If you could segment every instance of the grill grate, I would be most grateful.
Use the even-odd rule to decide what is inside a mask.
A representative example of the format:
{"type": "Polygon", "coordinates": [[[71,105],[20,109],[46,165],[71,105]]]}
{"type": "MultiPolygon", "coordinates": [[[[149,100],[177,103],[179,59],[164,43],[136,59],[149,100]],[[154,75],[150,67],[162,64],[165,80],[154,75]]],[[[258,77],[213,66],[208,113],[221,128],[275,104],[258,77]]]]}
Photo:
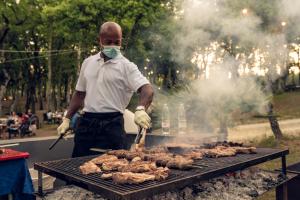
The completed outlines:
{"type": "Polygon", "coordinates": [[[257,154],[239,154],[234,157],[212,158],[205,158],[194,163],[196,167],[190,170],[182,171],[184,170],[171,170],[170,176],[165,181],[151,181],[136,185],[125,184],[123,185],[113,183],[111,180],[103,180],[100,178],[101,174],[94,174],[84,175],[80,172],[78,166],[96,156],[92,156],[68,159],[38,163],[34,164],[34,168],[40,171],[67,181],[71,181],[74,184],[100,194],[111,199],[139,199],[172,189],[181,188],[197,181],[218,176],[230,172],[243,169],[266,161],[284,156],[288,154],[288,150],[282,150],[259,148],[257,150],[257,154]]]}

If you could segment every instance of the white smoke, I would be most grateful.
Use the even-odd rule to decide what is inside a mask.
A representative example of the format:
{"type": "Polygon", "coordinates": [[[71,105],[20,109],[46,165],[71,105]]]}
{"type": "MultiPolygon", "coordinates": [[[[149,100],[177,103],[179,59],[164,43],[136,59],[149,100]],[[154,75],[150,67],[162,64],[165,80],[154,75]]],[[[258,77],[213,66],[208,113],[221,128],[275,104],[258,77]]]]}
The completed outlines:
{"type": "MultiPolygon", "coordinates": [[[[256,11],[249,9],[256,2],[252,1],[247,9],[247,3],[240,1],[232,1],[229,7],[226,3],[231,0],[220,1],[214,0],[184,0],[181,9],[182,11],[179,16],[178,22],[180,29],[176,34],[174,41],[176,47],[173,52],[174,59],[180,62],[189,57],[192,51],[196,51],[200,48],[204,49],[212,43],[216,41],[220,42],[226,39],[236,40],[239,48],[252,49],[258,49],[265,54],[260,66],[266,69],[267,75],[259,78],[271,81],[277,80],[283,72],[285,68],[285,62],[287,58],[286,37],[285,27],[281,27],[281,23],[280,19],[288,21],[300,17],[300,13],[298,9],[300,6],[300,1],[290,0],[270,1],[270,4],[274,4],[274,13],[276,8],[281,10],[277,15],[271,16],[273,21],[278,21],[278,29],[274,30],[267,30],[262,28],[263,19],[254,12],[256,11]],[[278,66],[281,70],[278,74],[278,66]]],[[[188,111],[189,120],[203,127],[217,127],[222,120],[228,124],[234,112],[254,112],[263,114],[266,113],[266,106],[270,98],[270,87],[263,88],[256,75],[254,76],[228,78],[235,66],[239,64],[234,55],[227,54],[217,63],[210,63],[210,78],[206,80],[196,80],[191,83],[190,90],[180,92],[175,95],[167,96],[165,101],[169,103],[176,114],[176,105],[180,102],[184,102],[188,111]]],[[[163,101],[160,95],[159,100],[163,101]]]]}

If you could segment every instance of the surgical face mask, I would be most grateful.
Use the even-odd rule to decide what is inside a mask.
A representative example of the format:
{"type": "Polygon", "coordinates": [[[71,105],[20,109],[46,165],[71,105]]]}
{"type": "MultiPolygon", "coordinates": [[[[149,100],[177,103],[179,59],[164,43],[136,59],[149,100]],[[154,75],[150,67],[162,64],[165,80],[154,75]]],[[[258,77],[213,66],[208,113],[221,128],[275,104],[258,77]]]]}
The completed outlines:
{"type": "Polygon", "coordinates": [[[120,46],[109,46],[103,45],[103,49],[102,51],[104,55],[112,59],[116,57],[120,54],[120,46]]]}

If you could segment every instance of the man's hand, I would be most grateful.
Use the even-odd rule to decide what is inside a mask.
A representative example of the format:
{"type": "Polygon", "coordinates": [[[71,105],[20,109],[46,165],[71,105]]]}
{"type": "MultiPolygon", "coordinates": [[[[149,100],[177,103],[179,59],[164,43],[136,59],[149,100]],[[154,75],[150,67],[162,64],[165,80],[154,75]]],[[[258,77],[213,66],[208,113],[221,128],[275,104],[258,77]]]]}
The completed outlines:
{"type": "Polygon", "coordinates": [[[135,113],[134,119],[135,123],[143,128],[147,129],[151,127],[150,126],[151,119],[147,113],[146,114],[145,110],[137,110],[135,113]]]}
{"type": "Polygon", "coordinates": [[[61,124],[57,129],[57,132],[59,136],[62,134],[66,134],[68,129],[70,128],[70,119],[66,118],[63,118],[63,122],[61,124]]]}

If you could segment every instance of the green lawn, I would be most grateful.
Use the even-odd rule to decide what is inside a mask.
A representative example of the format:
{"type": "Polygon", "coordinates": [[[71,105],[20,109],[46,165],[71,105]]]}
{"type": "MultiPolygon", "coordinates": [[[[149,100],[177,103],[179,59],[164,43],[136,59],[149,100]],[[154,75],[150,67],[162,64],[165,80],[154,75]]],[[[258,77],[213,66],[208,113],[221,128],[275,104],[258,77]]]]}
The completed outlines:
{"type": "MultiPolygon", "coordinates": [[[[300,91],[296,91],[292,92],[287,92],[280,94],[274,95],[273,100],[274,108],[274,112],[276,116],[278,116],[279,121],[280,120],[287,119],[300,118],[300,91]]],[[[268,119],[264,116],[258,116],[252,113],[244,113],[242,116],[238,115],[237,116],[233,116],[234,118],[235,125],[240,124],[248,124],[259,123],[268,122],[268,119]]]]}
{"type": "Polygon", "coordinates": [[[275,113],[279,115],[279,118],[287,119],[288,118],[299,118],[300,116],[300,92],[298,91],[294,92],[289,92],[283,93],[279,95],[275,95],[274,98],[274,107],[275,113]]]}

